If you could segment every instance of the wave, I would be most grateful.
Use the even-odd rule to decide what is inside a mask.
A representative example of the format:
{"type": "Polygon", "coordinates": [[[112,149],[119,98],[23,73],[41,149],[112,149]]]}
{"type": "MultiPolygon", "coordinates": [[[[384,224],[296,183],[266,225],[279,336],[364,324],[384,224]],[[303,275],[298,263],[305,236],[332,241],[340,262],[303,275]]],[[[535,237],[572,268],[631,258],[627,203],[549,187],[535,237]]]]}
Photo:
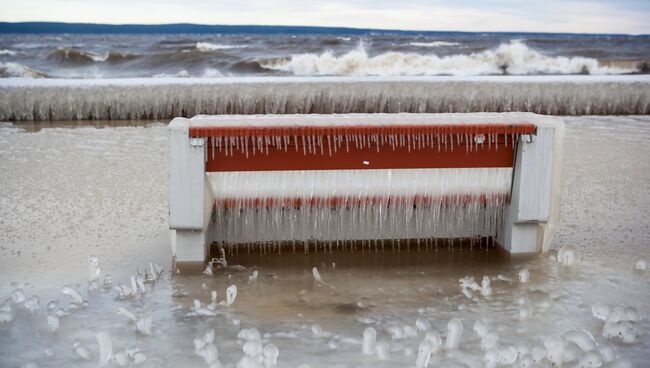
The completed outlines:
{"type": "Polygon", "coordinates": [[[457,42],[438,41],[434,41],[432,42],[410,42],[409,45],[419,47],[432,47],[430,48],[436,47],[457,46],[461,44],[457,42]]]}
{"type": "Polygon", "coordinates": [[[44,78],[48,76],[46,74],[33,69],[18,63],[9,62],[7,63],[0,63],[0,78],[10,78],[14,77],[25,78],[44,78]]]}
{"type": "Polygon", "coordinates": [[[251,74],[268,73],[269,69],[264,67],[260,61],[254,60],[241,60],[232,64],[230,67],[231,70],[236,73],[247,74],[251,74]]]}
{"type": "Polygon", "coordinates": [[[47,59],[56,61],[61,64],[79,65],[90,64],[95,62],[99,62],[104,61],[104,57],[97,54],[76,49],[68,48],[58,48],[48,54],[47,59]]]}
{"type": "Polygon", "coordinates": [[[136,54],[124,53],[112,51],[102,55],[92,52],[69,48],[58,48],[48,54],[47,59],[56,61],[60,64],[73,65],[85,65],[102,62],[107,62],[114,63],[132,60],[140,56],[136,54]]]}
{"type": "Polygon", "coordinates": [[[111,63],[116,63],[133,60],[139,58],[141,55],[131,53],[127,53],[117,52],[111,51],[105,55],[101,61],[105,61],[111,63]]]}
{"type": "Polygon", "coordinates": [[[388,52],[370,57],[363,46],[340,56],[328,52],[318,55],[309,53],[293,55],[290,59],[284,62],[275,61],[262,63],[262,67],[267,69],[287,72],[303,76],[315,75],[356,76],[372,75],[383,76],[414,75],[451,75],[460,76],[483,75],[533,75],[537,74],[550,75],[575,74],[621,74],[637,72],[635,68],[624,68],[601,66],[596,59],[581,57],[554,57],[546,56],[528,47],[523,42],[513,42],[506,44],[502,44],[496,48],[467,55],[462,54],[440,57],[434,54],[425,55],[416,53],[388,52]]]}
{"type": "Polygon", "coordinates": [[[4,55],[13,56],[17,54],[17,52],[12,50],[5,49],[1,49],[3,50],[0,50],[0,55],[4,55]]]}
{"type": "Polygon", "coordinates": [[[207,42],[197,42],[196,44],[196,48],[200,51],[206,52],[220,50],[230,49],[243,48],[247,46],[243,45],[235,45],[215,44],[207,42]]]}

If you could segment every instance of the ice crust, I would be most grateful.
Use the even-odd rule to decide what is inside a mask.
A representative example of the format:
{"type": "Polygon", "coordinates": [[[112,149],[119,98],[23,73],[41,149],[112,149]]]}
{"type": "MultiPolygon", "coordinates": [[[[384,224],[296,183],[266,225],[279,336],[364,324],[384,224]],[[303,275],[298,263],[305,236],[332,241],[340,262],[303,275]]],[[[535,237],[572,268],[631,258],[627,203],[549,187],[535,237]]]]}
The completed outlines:
{"type": "MultiPolygon", "coordinates": [[[[570,244],[579,250],[583,261],[567,268],[556,261],[555,252],[528,259],[500,258],[496,252],[463,248],[433,252],[400,251],[358,252],[336,259],[336,268],[327,254],[314,258],[300,254],[295,266],[290,252],[267,254],[262,262],[243,263],[234,254],[228,254],[229,267],[215,268],[214,277],[169,276],[167,269],[154,285],[145,282],[150,260],[166,266],[170,256],[166,239],[167,128],[162,125],[116,128],[46,129],[30,133],[8,124],[0,125],[0,165],[6,174],[0,202],[4,221],[0,262],[5,282],[1,284],[0,339],[5,366],[98,366],[100,349],[95,332],[110,331],[114,359],[106,366],[133,365],[147,357],[142,367],[162,365],[208,367],[207,360],[232,368],[247,355],[242,345],[250,339],[279,349],[278,366],[322,365],[356,367],[415,367],[420,342],[427,339],[435,348],[446,340],[448,321],[457,317],[465,326],[458,350],[432,349],[428,367],[464,366],[478,368],[510,361],[514,348],[519,355],[513,367],[548,366],[559,358],[570,360],[560,366],[625,367],[647,365],[649,298],[647,273],[632,269],[637,259],[648,259],[648,196],[650,117],[568,117],[562,225],[552,248],[570,244]],[[87,289],[89,255],[96,255],[102,264],[101,281],[109,270],[115,285],[130,284],[130,275],[138,273],[147,290],[123,301],[109,284],[91,294],[87,289]],[[218,316],[190,315],[193,299],[199,299],[208,311],[212,290],[219,290],[220,301],[226,298],[225,287],[236,283],[239,293],[232,307],[217,306],[218,316]],[[492,296],[467,299],[458,288],[458,280],[468,274],[479,283],[485,275],[491,279],[492,296]],[[136,335],[133,324],[115,311],[125,305],[138,316],[152,316],[153,336],[136,335]],[[372,326],[376,331],[375,355],[362,355],[363,330],[372,326]],[[60,293],[63,285],[73,285],[90,306],[75,309],[69,296],[60,293]],[[600,302],[613,312],[610,324],[593,316],[591,306],[600,302]],[[35,293],[41,301],[33,315],[26,306],[35,293]],[[523,267],[530,271],[528,284],[515,282],[523,267]],[[77,339],[80,354],[91,353],[90,361],[80,361],[73,345],[77,339]],[[317,267],[327,285],[314,282],[312,268],[317,267]],[[61,320],[57,330],[50,332],[50,314],[61,320]],[[257,329],[243,341],[237,337],[241,329],[257,329]],[[260,270],[257,282],[247,283],[252,270],[260,270]],[[611,334],[634,332],[626,342],[611,334]],[[206,343],[195,352],[194,335],[206,343]],[[529,317],[520,320],[520,308],[531,310],[529,317]],[[419,330],[420,320],[428,321],[430,331],[419,330]],[[212,329],[216,331],[211,343],[204,336],[212,329]],[[317,324],[323,328],[314,333],[317,324]]],[[[269,348],[268,358],[275,357],[274,349],[269,348]]]]}
{"type": "Polygon", "coordinates": [[[650,76],[495,76],[473,77],[274,77],[179,79],[170,78],[85,80],[51,79],[32,80],[21,78],[0,79],[0,120],[66,120],[169,119],[180,116],[189,117],[201,114],[219,115],[224,114],[358,113],[489,112],[522,111],[556,115],[611,114],[650,114],[650,76]]]}

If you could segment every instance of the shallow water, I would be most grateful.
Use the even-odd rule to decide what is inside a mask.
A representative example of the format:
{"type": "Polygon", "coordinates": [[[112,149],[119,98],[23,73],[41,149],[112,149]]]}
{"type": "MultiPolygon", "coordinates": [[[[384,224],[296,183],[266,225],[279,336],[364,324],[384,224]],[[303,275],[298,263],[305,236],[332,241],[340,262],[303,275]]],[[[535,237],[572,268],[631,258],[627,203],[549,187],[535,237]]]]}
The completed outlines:
{"type": "Polygon", "coordinates": [[[130,285],[129,276],[147,268],[151,261],[167,269],[171,258],[167,228],[167,150],[166,127],[158,122],[141,126],[50,128],[32,125],[29,132],[8,123],[0,125],[0,296],[8,299],[15,288],[23,288],[28,299],[33,294],[40,296],[40,308],[32,315],[20,305],[13,308],[14,323],[0,323],[0,366],[19,366],[31,362],[43,367],[97,366],[98,348],[94,335],[98,330],[110,332],[114,354],[134,345],[148,357],[141,366],[209,366],[194,351],[193,338],[215,328],[215,343],[223,366],[235,366],[244,355],[238,333],[243,328],[255,327],[261,332],[264,344],[273,343],[280,349],[278,366],[413,366],[424,331],[408,338],[418,319],[427,320],[445,339],[449,319],[459,318],[465,326],[459,349],[434,353],[430,366],[459,364],[474,367],[482,366],[485,353],[472,327],[479,318],[489,319],[502,347],[518,344],[541,346],[547,336],[581,328],[592,334],[600,347],[612,342],[621,356],[642,368],[649,358],[650,273],[633,270],[636,259],[650,260],[650,145],[650,116],[629,117],[583,117],[567,119],[564,189],[561,224],[553,248],[569,245],[577,248],[583,260],[571,267],[559,265],[554,251],[530,258],[513,259],[493,249],[442,246],[436,251],[366,252],[304,255],[300,252],[259,256],[242,251],[237,255],[228,254],[229,268],[216,269],[213,276],[165,276],[145,286],[147,292],[121,301],[111,288],[88,292],[88,258],[97,255],[102,267],[99,283],[110,273],[114,285],[130,285]],[[590,308],[597,302],[635,307],[643,319],[633,325],[642,334],[635,343],[625,344],[602,337],[603,322],[593,317],[590,308]],[[193,316],[193,299],[210,304],[210,290],[217,290],[219,302],[225,299],[227,285],[238,285],[237,300],[230,306],[216,306],[216,316],[193,316]],[[377,329],[377,341],[387,342],[390,352],[388,360],[362,354],[362,333],[368,326],[377,329]],[[484,275],[491,277],[492,295],[484,296],[476,292],[471,300],[461,292],[459,278],[472,275],[479,284],[484,275]],[[150,316],[153,336],[137,335],[132,322],[117,313],[118,307],[126,307],[138,317],[150,316]],[[61,318],[58,332],[48,332],[48,301],[57,299],[70,314],[61,318]],[[73,285],[90,305],[73,311],[68,305],[74,299],[61,293],[63,285],[73,285]],[[88,362],[78,358],[72,344],[78,339],[93,357],[88,362]],[[518,283],[518,272],[525,267],[530,271],[530,282],[518,283]],[[322,282],[316,281],[312,268],[318,269],[322,282]],[[257,280],[250,279],[256,269],[257,280]]]}

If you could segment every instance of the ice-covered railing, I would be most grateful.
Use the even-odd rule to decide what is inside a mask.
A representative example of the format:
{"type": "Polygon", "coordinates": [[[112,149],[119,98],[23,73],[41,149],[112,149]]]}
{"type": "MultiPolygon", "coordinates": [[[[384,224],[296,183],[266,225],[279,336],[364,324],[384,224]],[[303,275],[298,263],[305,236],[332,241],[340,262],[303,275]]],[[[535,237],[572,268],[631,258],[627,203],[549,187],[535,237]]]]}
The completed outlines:
{"type": "Polygon", "coordinates": [[[88,80],[28,79],[0,79],[0,120],[18,121],[41,120],[167,119],[180,116],[235,114],[354,113],[384,113],[493,112],[520,111],[554,115],[611,114],[650,114],[650,77],[643,75],[625,76],[527,76],[439,77],[264,77],[197,79],[193,78],[88,80]]]}

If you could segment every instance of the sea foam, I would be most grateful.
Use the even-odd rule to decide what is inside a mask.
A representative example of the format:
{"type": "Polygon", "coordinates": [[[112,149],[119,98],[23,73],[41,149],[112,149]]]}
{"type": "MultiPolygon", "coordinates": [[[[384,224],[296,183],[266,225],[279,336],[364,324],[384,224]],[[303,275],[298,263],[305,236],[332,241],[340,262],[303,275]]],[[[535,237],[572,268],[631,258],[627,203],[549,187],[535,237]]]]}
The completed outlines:
{"type": "MultiPolygon", "coordinates": [[[[496,48],[470,54],[458,54],[446,56],[431,54],[388,52],[376,55],[370,55],[363,45],[342,55],[336,55],[329,51],[319,55],[311,53],[293,55],[290,59],[274,60],[261,64],[264,68],[283,71],[298,75],[310,76],[315,75],[357,76],[372,75],[382,76],[403,75],[453,75],[458,76],[481,75],[498,75],[502,74],[519,75],[591,74],[595,75],[632,73],[637,70],[600,66],[598,60],[592,58],[578,57],[548,56],[530,48],[522,42],[515,41],[507,44],[502,44],[496,48]]],[[[432,43],[410,42],[412,46],[431,47],[449,46],[449,43],[432,43]]]]}

